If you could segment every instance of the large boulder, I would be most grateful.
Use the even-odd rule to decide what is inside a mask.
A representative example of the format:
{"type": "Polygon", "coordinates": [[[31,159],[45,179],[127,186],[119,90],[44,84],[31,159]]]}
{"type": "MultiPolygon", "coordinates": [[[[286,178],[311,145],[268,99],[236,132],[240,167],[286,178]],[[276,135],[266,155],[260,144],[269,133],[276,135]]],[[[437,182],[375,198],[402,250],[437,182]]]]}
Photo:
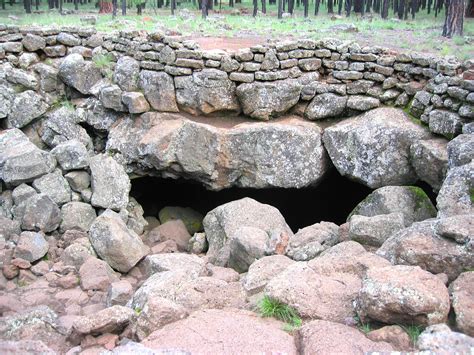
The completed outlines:
{"type": "Polygon", "coordinates": [[[263,204],[249,198],[244,198],[220,206],[209,212],[205,217],[203,223],[209,245],[209,250],[207,254],[210,262],[220,266],[226,266],[229,262],[231,250],[231,242],[238,230],[244,227],[251,227],[259,229],[266,233],[268,243],[271,238],[286,244],[293,233],[278,210],[271,206],[263,204]]]}
{"type": "Polygon", "coordinates": [[[94,62],[89,61],[85,61],[82,55],[75,53],[67,56],[61,63],[59,67],[59,76],[62,81],[69,86],[70,86],[77,90],[84,95],[90,94],[91,89],[98,81],[102,79],[100,69],[96,66],[94,62]]]}
{"type": "Polygon", "coordinates": [[[328,320],[343,323],[352,320],[356,314],[353,308],[353,302],[356,298],[360,288],[360,279],[353,275],[347,274],[334,274],[330,276],[325,276],[317,273],[304,262],[295,262],[270,280],[265,287],[264,291],[265,295],[277,301],[288,305],[294,308],[302,318],[307,318],[328,320]]]}
{"type": "Polygon", "coordinates": [[[265,120],[269,120],[274,117],[284,114],[298,102],[300,95],[302,86],[296,79],[288,79],[272,82],[256,82],[240,84],[237,88],[237,95],[242,106],[244,114],[256,119],[265,120]]]}
{"type": "Polygon", "coordinates": [[[169,75],[163,72],[158,72],[146,70],[141,70],[139,77],[139,86],[143,91],[143,93],[152,108],[158,111],[167,112],[178,112],[178,108],[176,100],[176,96],[173,78],[169,75]]]}
{"type": "Polygon", "coordinates": [[[418,140],[429,137],[429,133],[426,129],[412,122],[401,110],[390,108],[378,108],[357,117],[345,120],[326,129],[323,136],[323,140],[330,157],[340,174],[362,183],[371,188],[376,188],[389,185],[399,185],[408,184],[416,181],[416,175],[409,158],[410,146],[418,140]]]}
{"type": "Polygon", "coordinates": [[[141,264],[145,272],[148,277],[156,273],[168,271],[181,271],[196,277],[203,274],[205,264],[204,260],[197,256],[192,254],[178,253],[164,253],[160,254],[150,255],[145,258],[141,264]]]}
{"type": "Polygon", "coordinates": [[[361,289],[357,298],[358,315],[365,319],[370,319],[390,324],[400,323],[404,324],[429,325],[446,322],[450,308],[450,304],[448,290],[440,278],[416,266],[395,265],[372,269],[368,270],[363,280],[361,289]]]}
{"type": "Polygon", "coordinates": [[[63,176],[60,170],[55,170],[54,172],[44,175],[34,180],[32,185],[38,192],[46,195],[50,197],[54,202],[60,206],[70,201],[71,201],[71,190],[69,185],[67,181],[63,176]]]}
{"type": "Polygon", "coordinates": [[[65,203],[61,209],[61,221],[60,230],[64,232],[70,230],[77,230],[85,232],[88,232],[90,228],[96,217],[96,212],[94,208],[87,203],[79,202],[74,202],[65,203]]]}
{"type": "Polygon", "coordinates": [[[445,217],[463,214],[470,214],[474,213],[474,162],[449,169],[445,179],[437,197],[438,217],[445,217]]]}
{"type": "Polygon", "coordinates": [[[56,162],[50,153],[41,150],[31,142],[25,134],[18,129],[11,129],[0,132],[0,178],[8,185],[17,186],[24,182],[30,182],[37,178],[54,170],[56,162]]]}
{"type": "Polygon", "coordinates": [[[401,213],[389,213],[391,214],[379,215],[369,217],[358,215],[352,215],[349,222],[349,238],[362,244],[379,247],[391,236],[405,227],[404,215],[401,213]]]}
{"type": "Polygon", "coordinates": [[[100,257],[108,263],[112,268],[121,272],[127,272],[133,267],[148,253],[148,249],[143,243],[141,239],[134,232],[129,230],[118,214],[110,210],[108,210],[96,218],[90,228],[89,237],[94,249],[100,257]]]}
{"type": "Polygon", "coordinates": [[[449,158],[449,168],[460,166],[470,163],[474,160],[474,135],[470,134],[462,134],[450,141],[447,147],[448,154],[449,158]]]}
{"type": "Polygon", "coordinates": [[[92,194],[91,203],[93,206],[107,209],[119,210],[126,207],[129,199],[128,196],[131,186],[130,180],[123,167],[111,157],[104,154],[100,155],[96,155],[90,159],[91,179],[92,194]]]}
{"type": "Polygon", "coordinates": [[[107,145],[107,150],[121,153],[128,165],[129,171],[144,169],[153,170],[168,177],[184,177],[196,180],[215,190],[233,186],[257,188],[282,187],[289,188],[299,188],[315,184],[321,179],[328,168],[328,158],[321,141],[322,129],[315,125],[300,119],[290,119],[273,123],[244,123],[236,125],[229,124],[228,119],[215,119],[216,126],[194,121],[180,115],[148,113],[134,119],[124,118],[112,128],[107,145]]]}
{"type": "Polygon", "coordinates": [[[325,250],[331,247],[339,242],[339,228],[336,224],[329,222],[321,222],[301,229],[290,238],[287,250],[285,254],[294,260],[303,261],[313,259],[325,250]]]}
{"type": "Polygon", "coordinates": [[[313,320],[300,328],[297,332],[295,341],[301,354],[305,355],[320,354],[356,354],[361,355],[374,352],[385,353],[389,353],[394,350],[388,343],[382,342],[376,342],[369,339],[361,332],[354,328],[343,324],[322,320],[313,320]]]}
{"type": "MultiPolygon", "coordinates": [[[[443,233],[439,228],[439,221],[433,220],[416,223],[409,227],[404,229],[387,239],[381,247],[377,250],[377,254],[389,260],[392,264],[417,265],[435,274],[444,273],[448,276],[449,280],[454,280],[463,271],[474,267],[474,250],[472,247],[473,242],[467,238],[454,239],[447,236],[450,234],[443,233]]],[[[445,221],[443,222],[452,226],[458,225],[459,220],[445,221]]]]}
{"type": "Polygon", "coordinates": [[[114,72],[113,79],[123,91],[137,91],[138,87],[138,82],[140,71],[140,63],[135,59],[131,57],[127,56],[123,56],[117,61],[114,72]]]}
{"type": "Polygon", "coordinates": [[[456,280],[449,285],[451,300],[455,315],[456,322],[456,326],[459,330],[468,335],[474,337],[474,271],[469,271],[460,274],[456,280]]]}
{"type": "Polygon", "coordinates": [[[16,219],[21,220],[21,228],[24,230],[30,230],[47,232],[51,232],[58,228],[61,221],[61,216],[59,207],[50,197],[44,194],[38,194],[29,198],[16,207],[14,211],[15,217],[16,219]]]}
{"type": "Polygon", "coordinates": [[[234,82],[229,79],[226,72],[215,69],[204,69],[201,71],[196,71],[190,76],[181,76],[175,77],[176,95],[178,104],[181,110],[188,112],[194,115],[207,115],[215,112],[234,113],[240,113],[240,108],[236,94],[236,86],[234,82]]]}
{"type": "Polygon", "coordinates": [[[394,213],[401,213],[407,226],[415,222],[422,221],[431,218],[436,217],[436,210],[429,198],[421,188],[412,186],[387,186],[378,189],[373,192],[357,205],[350,214],[348,220],[355,215],[359,215],[368,217],[372,217],[380,215],[386,215],[394,213]]]}
{"type": "Polygon", "coordinates": [[[341,96],[331,93],[323,93],[318,96],[317,94],[307,107],[304,113],[305,117],[311,120],[319,120],[321,119],[337,117],[342,115],[346,109],[346,105],[348,100],[347,96],[341,96]]]}
{"type": "Polygon", "coordinates": [[[474,346],[474,338],[461,333],[452,331],[446,324],[438,324],[427,327],[420,335],[416,343],[416,348],[424,353],[426,352],[438,354],[469,354],[473,352],[474,346]]]}
{"type": "Polygon", "coordinates": [[[8,116],[8,122],[10,126],[20,128],[24,127],[37,118],[41,116],[46,112],[48,108],[48,104],[43,100],[42,96],[31,90],[28,90],[15,95],[11,107],[10,112],[8,116]]]}
{"type": "Polygon", "coordinates": [[[263,319],[254,313],[240,310],[229,309],[227,310],[204,310],[196,312],[185,319],[166,325],[161,329],[154,332],[143,341],[144,345],[156,351],[171,349],[180,349],[189,353],[207,353],[211,354],[224,353],[275,353],[298,354],[292,336],[282,330],[282,323],[272,319],[263,319]]]}

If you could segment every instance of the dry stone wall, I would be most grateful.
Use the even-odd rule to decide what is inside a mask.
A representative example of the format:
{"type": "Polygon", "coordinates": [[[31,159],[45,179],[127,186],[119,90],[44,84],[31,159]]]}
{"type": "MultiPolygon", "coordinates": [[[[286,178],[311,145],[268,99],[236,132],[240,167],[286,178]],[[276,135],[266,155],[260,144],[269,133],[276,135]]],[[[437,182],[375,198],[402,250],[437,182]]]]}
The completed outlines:
{"type": "Polygon", "coordinates": [[[0,60],[6,81],[15,85],[17,90],[3,87],[0,96],[0,117],[8,117],[9,126],[21,128],[46,111],[64,92],[64,83],[75,90],[67,96],[89,95],[98,98],[102,107],[118,112],[143,113],[148,111],[169,112],[186,112],[194,115],[241,114],[260,120],[269,120],[287,113],[294,113],[310,120],[349,116],[381,106],[400,106],[428,126],[431,131],[451,139],[462,131],[471,132],[474,126],[470,123],[474,117],[474,83],[470,60],[462,63],[452,57],[437,58],[427,54],[394,53],[381,47],[363,47],[351,41],[303,39],[256,46],[231,53],[220,50],[202,51],[195,42],[157,32],[124,31],[102,34],[91,28],[24,28],[0,25],[0,60]]]}

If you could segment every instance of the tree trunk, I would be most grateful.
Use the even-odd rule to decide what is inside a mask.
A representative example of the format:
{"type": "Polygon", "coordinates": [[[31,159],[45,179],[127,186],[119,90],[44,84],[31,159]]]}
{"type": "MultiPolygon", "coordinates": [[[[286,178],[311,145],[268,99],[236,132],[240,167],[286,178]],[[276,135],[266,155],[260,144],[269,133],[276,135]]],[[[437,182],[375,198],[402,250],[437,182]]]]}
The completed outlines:
{"type": "Polygon", "coordinates": [[[327,2],[328,14],[332,14],[334,13],[333,4],[333,0],[328,0],[327,2]]]}
{"type": "Polygon", "coordinates": [[[405,4],[405,0],[399,0],[398,7],[398,17],[401,21],[403,18],[403,16],[405,4]]]}
{"type": "Polygon", "coordinates": [[[176,4],[176,0],[171,0],[171,14],[173,15],[175,14],[176,4]]]}
{"type": "Polygon", "coordinates": [[[306,18],[308,17],[309,9],[309,0],[303,0],[304,12],[304,17],[306,18]]]}
{"type": "Polygon", "coordinates": [[[266,14],[266,0],[261,0],[262,9],[262,13],[265,14],[266,14]]]}
{"type": "Polygon", "coordinates": [[[112,0],[112,15],[113,19],[115,19],[117,14],[117,0],[112,0]]]}
{"type": "Polygon", "coordinates": [[[345,7],[346,17],[349,17],[351,12],[352,5],[352,1],[350,0],[345,0],[345,7]]]}
{"type": "Polygon", "coordinates": [[[282,19],[283,9],[283,1],[285,0],[278,0],[278,19],[282,19]]]}
{"type": "Polygon", "coordinates": [[[387,19],[388,17],[389,4],[389,0],[383,0],[381,14],[382,19],[387,19]]]}
{"type": "Polygon", "coordinates": [[[342,13],[342,6],[343,0],[338,0],[338,15],[340,16],[342,13]]]}
{"type": "Polygon", "coordinates": [[[126,16],[126,10],[127,12],[126,5],[126,0],[121,0],[121,6],[122,16],[126,16]]]}
{"type": "Polygon", "coordinates": [[[202,18],[205,19],[206,19],[208,14],[207,11],[207,1],[209,0],[202,0],[201,2],[202,18]]]}
{"type": "MultiPolygon", "coordinates": [[[[317,16],[319,12],[320,6],[320,0],[316,0],[315,3],[315,10],[314,15],[317,16]]],[[[332,7],[332,1],[333,0],[328,0],[328,9],[328,13],[332,13],[332,8],[331,8],[331,10],[329,6],[331,5],[331,7],[332,7]],[[330,1],[331,3],[331,4],[329,4],[330,1]]]]}
{"type": "Polygon", "coordinates": [[[24,0],[24,7],[27,14],[31,14],[31,0],[24,0]]]}
{"type": "Polygon", "coordinates": [[[59,3],[59,13],[62,14],[63,12],[63,0],[60,0],[59,3]]]}
{"type": "Polygon", "coordinates": [[[5,10],[5,0],[1,0],[1,6],[2,10],[5,10]]]}
{"type": "Polygon", "coordinates": [[[443,28],[442,36],[450,38],[456,35],[463,36],[463,31],[464,15],[465,9],[464,0],[446,0],[446,13],[445,20],[443,28]]]}
{"type": "Polygon", "coordinates": [[[253,0],[253,17],[256,17],[257,16],[258,8],[258,0],[253,0]]]}

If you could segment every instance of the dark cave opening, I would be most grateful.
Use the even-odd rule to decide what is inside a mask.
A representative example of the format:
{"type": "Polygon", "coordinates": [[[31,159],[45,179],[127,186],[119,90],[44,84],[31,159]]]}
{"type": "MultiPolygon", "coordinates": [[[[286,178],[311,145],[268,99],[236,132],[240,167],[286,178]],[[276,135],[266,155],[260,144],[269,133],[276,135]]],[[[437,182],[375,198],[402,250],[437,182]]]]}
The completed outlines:
{"type": "MultiPolygon", "coordinates": [[[[349,214],[357,204],[370,194],[373,190],[359,183],[350,180],[340,175],[336,169],[331,169],[318,186],[299,189],[287,189],[279,188],[265,189],[231,188],[218,191],[210,191],[200,184],[191,180],[179,179],[167,179],[148,176],[132,180],[132,187],[131,194],[143,207],[146,216],[157,216],[159,211],[166,206],[173,206],[190,207],[204,215],[215,207],[240,198],[249,197],[266,204],[272,205],[278,209],[294,232],[301,228],[323,221],[330,221],[339,225],[344,223],[349,214]]],[[[434,201],[435,197],[428,185],[422,183],[415,185],[424,189],[430,198],[434,201]]]]}

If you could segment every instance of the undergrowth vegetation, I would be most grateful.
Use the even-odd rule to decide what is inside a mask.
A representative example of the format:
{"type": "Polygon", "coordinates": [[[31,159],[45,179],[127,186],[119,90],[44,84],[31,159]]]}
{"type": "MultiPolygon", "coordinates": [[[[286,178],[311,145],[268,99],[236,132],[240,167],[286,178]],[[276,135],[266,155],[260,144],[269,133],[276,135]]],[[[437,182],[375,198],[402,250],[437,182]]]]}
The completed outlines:
{"type": "Polygon", "coordinates": [[[298,328],[302,325],[302,321],[297,311],[293,308],[277,300],[271,298],[265,295],[258,305],[258,310],[262,317],[272,317],[287,323],[284,328],[285,331],[292,331],[298,328]]]}

